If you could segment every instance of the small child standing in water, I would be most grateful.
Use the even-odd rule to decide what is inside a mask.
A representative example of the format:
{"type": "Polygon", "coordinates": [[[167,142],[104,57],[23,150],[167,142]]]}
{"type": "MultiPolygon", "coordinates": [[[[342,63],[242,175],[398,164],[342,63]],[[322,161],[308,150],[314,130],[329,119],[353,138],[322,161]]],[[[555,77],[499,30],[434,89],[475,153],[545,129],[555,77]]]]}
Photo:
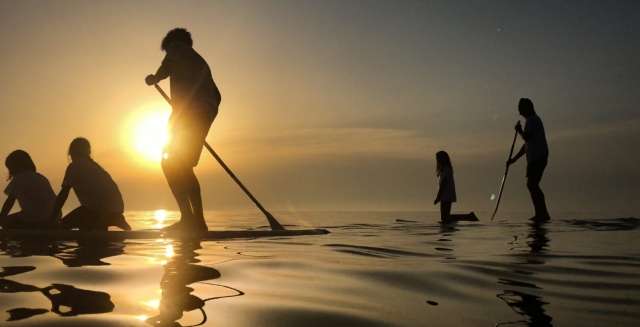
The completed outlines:
{"type": "MultiPolygon", "coordinates": [[[[66,201],[72,187],[81,205],[62,218],[59,225],[62,229],[99,230],[106,231],[109,226],[115,226],[125,230],[132,230],[123,215],[124,205],[122,197],[118,187],[109,174],[97,163],[91,157],[91,147],[89,141],[84,138],[76,138],[71,142],[68,152],[71,162],[67,168],[62,184],[62,188],[55,202],[54,212],[58,212],[66,201]]],[[[53,213],[51,219],[53,220],[53,213]]]]}
{"type": "Polygon", "coordinates": [[[451,214],[452,203],[457,201],[454,178],[453,175],[453,170],[450,158],[447,152],[443,151],[436,152],[436,175],[438,176],[439,184],[439,189],[435,200],[434,201],[434,205],[440,203],[441,219],[442,223],[448,223],[456,221],[478,221],[478,219],[474,212],[467,214],[451,214]]]}
{"type": "MultiPolygon", "coordinates": [[[[28,153],[22,150],[15,150],[7,156],[5,164],[9,172],[9,178],[10,182],[4,192],[8,196],[0,212],[0,226],[4,229],[35,229],[46,228],[49,216],[52,212],[56,196],[47,178],[36,172],[36,167],[28,153]],[[9,214],[16,200],[18,201],[21,211],[11,214],[9,214]]],[[[61,214],[58,209],[52,216],[56,223],[60,218],[61,214]]]]}

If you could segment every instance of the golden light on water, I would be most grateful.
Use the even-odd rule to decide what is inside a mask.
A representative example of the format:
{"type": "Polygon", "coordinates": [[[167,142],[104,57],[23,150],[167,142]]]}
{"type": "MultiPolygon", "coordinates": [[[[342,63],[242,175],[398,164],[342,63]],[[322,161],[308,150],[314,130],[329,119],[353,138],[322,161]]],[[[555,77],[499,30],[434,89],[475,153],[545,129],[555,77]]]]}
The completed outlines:
{"type": "Polygon", "coordinates": [[[140,316],[135,316],[135,318],[139,320],[144,321],[149,318],[147,317],[149,316],[143,315],[138,315],[140,316]]]}
{"type": "Polygon", "coordinates": [[[165,257],[167,258],[171,258],[176,255],[175,254],[174,250],[173,245],[170,244],[165,247],[165,257]]]}
{"type": "Polygon", "coordinates": [[[155,224],[155,228],[159,229],[163,227],[163,223],[166,218],[167,214],[167,211],[165,210],[156,210],[154,214],[154,218],[156,219],[157,223],[155,224]]]}
{"type": "Polygon", "coordinates": [[[144,305],[149,307],[156,308],[156,310],[159,306],[160,302],[157,298],[156,300],[144,301],[140,301],[140,303],[144,304],[144,305]]]}

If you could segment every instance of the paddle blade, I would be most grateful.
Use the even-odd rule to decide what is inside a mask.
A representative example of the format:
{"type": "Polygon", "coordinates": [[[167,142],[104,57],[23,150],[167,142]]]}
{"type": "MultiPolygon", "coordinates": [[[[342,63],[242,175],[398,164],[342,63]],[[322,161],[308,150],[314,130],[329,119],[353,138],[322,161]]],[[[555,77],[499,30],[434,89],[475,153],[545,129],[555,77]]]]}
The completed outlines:
{"type": "Polygon", "coordinates": [[[508,172],[508,166],[503,177],[499,194],[497,200],[496,206],[493,214],[491,219],[492,221],[496,214],[497,213],[501,198],[504,188],[506,179],[508,172]]]}
{"type": "Polygon", "coordinates": [[[269,212],[265,211],[265,215],[268,220],[269,223],[272,230],[276,231],[281,230],[285,230],[285,229],[269,212]]]}

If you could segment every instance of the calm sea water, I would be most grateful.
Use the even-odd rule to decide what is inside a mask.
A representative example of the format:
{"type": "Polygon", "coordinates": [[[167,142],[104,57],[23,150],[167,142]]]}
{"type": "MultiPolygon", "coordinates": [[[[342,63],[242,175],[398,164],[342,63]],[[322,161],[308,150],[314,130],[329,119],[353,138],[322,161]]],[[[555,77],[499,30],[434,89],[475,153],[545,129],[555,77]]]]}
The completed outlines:
{"type": "MultiPolygon", "coordinates": [[[[438,224],[438,212],[272,212],[288,228],[318,227],[329,229],[329,235],[207,241],[159,239],[112,242],[96,240],[80,242],[0,237],[0,311],[7,313],[2,324],[10,326],[389,326],[640,326],[640,219],[589,213],[556,213],[550,223],[539,225],[528,223],[525,213],[502,213],[492,222],[488,221],[489,213],[479,213],[480,223],[465,222],[449,226],[438,224]]],[[[212,230],[266,228],[266,220],[260,212],[207,212],[208,223],[212,230]]],[[[129,212],[127,217],[135,229],[160,227],[175,220],[175,212],[129,212]]]]}

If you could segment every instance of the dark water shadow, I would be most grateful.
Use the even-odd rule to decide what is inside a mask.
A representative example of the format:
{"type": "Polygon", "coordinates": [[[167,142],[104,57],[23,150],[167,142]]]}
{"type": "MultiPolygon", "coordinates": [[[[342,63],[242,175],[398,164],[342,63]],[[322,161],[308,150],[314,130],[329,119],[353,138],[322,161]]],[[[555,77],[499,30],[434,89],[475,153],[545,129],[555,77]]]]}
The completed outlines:
{"type": "MultiPolygon", "coordinates": [[[[522,320],[498,323],[496,326],[513,324],[518,324],[533,327],[552,327],[552,323],[553,318],[547,314],[544,306],[551,304],[542,300],[542,297],[532,294],[526,293],[521,290],[506,289],[495,296],[502,300],[515,312],[519,315],[527,318],[527,320],[522,320]]],[[[533,257],[523,262],[518,262],[515,264],[533,264],[538,265],[547,263],[548,244],[551,240],[548,236],[548,230],[545,223],[530,223],[526,243],[529,250],[529,254],[533,257]]],[[[542,288],[535,284],[528,281],[521,281],[503,278],[499,278],[497,283],[532,290],[541,290],[542,288]]],[[[518,273],[525,277],[534,274],[525,270],[517,270],[526,273],[518,273]]]]}
{"type": "Polygon", "coordinates": [[[111,301],[109,294],[102,292],[80,289],[71,285],[61,284],[52,284],[46,287],[42,288],[32,285],[24,284],[4,278],[6,277],[29,272],[35,270],[35,267],[29,266],[17,266],[15,267],[0,267],[0,293],[40,293],[51,301],[51,309],[37,308],[15,308],[7,310],[8,316],[7,321],[13,321],[22,320],[51,311],[61,316],[74,316],[86,314],[96,314],[112,312],[115,306],[111,301]]]}
{"type": "MultiPolygon", "coordinates": [[[[0,274],[0,293],[40,293],[51,302],[51,309],[37,308],[13,308],[6,311],[8,315],[7,321],[14,321],[27,319],[34,316],[52,312],[64,317],[92,314],[98,314],[112,312],[115,307],[108,293],[77,288],[72,285],[54,283],[42,288],[37,286],[19,283],[6,278],[10,276],[27,273],[37,268],[32,266],[14,266],[12,267],[1,267],[0,274]]],[[[9,237],[0,239],[0,250],[3,256],[18,257],[44,256],[59,259],[66,267],[99,266],[110,265],[101,259],[124,254],[125,243],[100,240],[87,240],[75,242],[58,241],[47,239],[13,238],[9,237]]]]}
{"type": "Polygon", "coordinates": [[[221,277],[220,272],[212,267],[197,265],[200,261],[195,251],[202,248],[199,241],[189,240],[180,240],[174,250],[175,254],[171,261],[163,266],[164,272],[160,282],[160,286],[162,290],[162,295],[159,307],[159,314],[153,317],[146,319],[146,323],[153,326],[160,327],[181,327],[182,325],[176,321],[181,319],[184,313],[196,310],[201,312],[203,317],[201,322],[192,326],[201,326],[207,323],[208,318],[203,308],[207,301],[224,298],[241,296],[245,293],[229,286],[210,283],[209,281],[217,279],[221,277]],[[188,286],[195,283],[201,283],[229,289],[235,291],[237,294],[202,299],[192,294],[194,288],[188,286]]]}
{"type": "Polygon", "coordinates": [[[0,240],[0,250],[5,255],[12,257],[46,256],[55,258],[61,260],[64,265],[68,267],[97,266],[106,266],[110,264],[101,260],[106,258],[124,254],[125,247],[125,243],[108,240],[92,240],[62,241],[46,239],[40,239],[36,240],[27,238],[4,238],[0,240]]]}

